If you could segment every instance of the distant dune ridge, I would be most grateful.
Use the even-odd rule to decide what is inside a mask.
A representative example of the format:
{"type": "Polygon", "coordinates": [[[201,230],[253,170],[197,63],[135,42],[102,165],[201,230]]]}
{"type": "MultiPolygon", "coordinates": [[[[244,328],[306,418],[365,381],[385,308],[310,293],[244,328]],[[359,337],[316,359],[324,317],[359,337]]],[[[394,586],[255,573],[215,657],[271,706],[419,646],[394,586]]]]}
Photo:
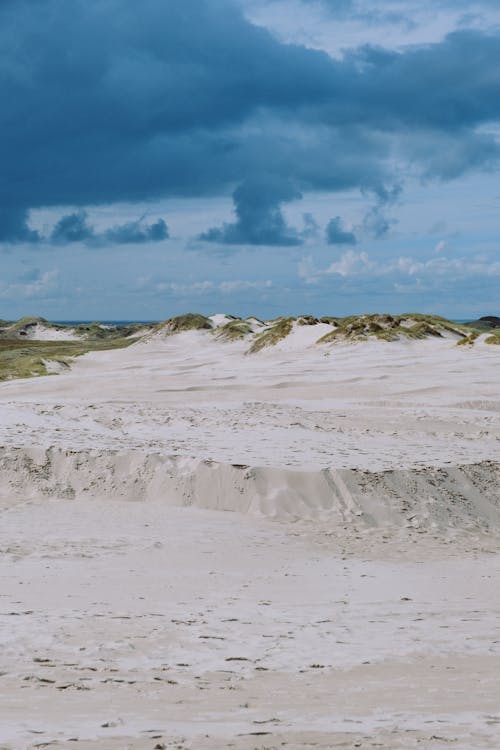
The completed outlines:
{"type": "Polygon", "coordinates": [[[271,347],[278,347],[285,350],[300,349],[314,345],[323,346],[344,343],[356,343],[371,340],[389,342],[432,338],[443,339],[454,339],[457,345],[473,346],[477,343],[500,344],[500,318],[489,315],[471,323],[458,323],[438,316],[413,313],[399,315],[381,314],[369,314],[344,317],[334,316],[317,317],[306,315],[263,321],[255,317],[241,318],[225,314],[216,314],[209,317],[194,313],[188,313],[156,323],[111,324],[98,322],[69,324],[53,323],[38,317],[26,317],[14,322],[0,321],[0,380],[60,373],[72,363],[74,357],[93,351],[122,348],[139,341],[196,331],[201,331],[221,343],[243,342],[246,354],[256,354],[271,347]]]}

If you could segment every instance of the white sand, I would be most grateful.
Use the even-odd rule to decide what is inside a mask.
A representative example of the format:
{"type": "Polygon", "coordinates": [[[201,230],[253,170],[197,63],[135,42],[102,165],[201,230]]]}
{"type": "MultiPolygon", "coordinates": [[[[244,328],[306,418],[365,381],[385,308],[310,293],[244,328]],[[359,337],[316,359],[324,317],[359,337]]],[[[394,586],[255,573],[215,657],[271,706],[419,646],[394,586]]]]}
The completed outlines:
{"type": "MultiPolygon", "coordinates": [[[[498,582],[500,556],[465,556],[456,548],[436,559],[436,549],[427,538],[420,538],[412,561],[400,549],[397,560],[372,559],[344,552],[336,543],[311,538],[299,528],[253,521],[244,516],[191,509],[174,509],[157,502],[141,503],[91,500],[57,501],[45,500],[16,505],[3,514],[0,539],[3,578],[0,629],[3,646],[0,712],[3,747],[75,747],[70,738],[79,739],[77,747],[152,748],[160,741],[170,748],[285,748],[378,746],[441,748],[446,740],[458,748],[496,748],[500,723],[498,680],[500,665],[498,582]]],[[[370,547],[368,536],[360,546],[370,547]]]]}
{"type": "Polygon", "coordinates": [[[106,750],[179,748],[197,750],[301,748],[497,748],[500,729],[499,545],[500,506],[498,350],[493,346],[457,347],[449,340],[316,347],[302,331],[281,347],[246,357],[247,343],[223,344],[208,333],[181,334],[79,359],[68,374],[0,385],[0,602],[0,747],[15,750],[38,747],[106,750]]]}
{"type": "Polygon", "coordinates": [[[45,325],[41,323],[36,323],[38,324],[27,327],[26,332],[25,339],[29,340],[44,341],[72,341],[81,340],[82,336],[73,328],[56,328],[45,325]]]}
{"type": "Polygon", "coordinates": [[[209,317],[210,322],[215,329],[226,324],[230,322],[233,318],[223,313],[218,313],[220,314],[215,314],[209,317]]]}
{"type": "MultiPolygon", "coordinates": [[[[217,341],[211,333],[190,332],[138,343],[125,350],[94,353],[76,360],[71,372],[27,382],[18,381],[0,384],[0,445],[58,445],[76,448],[140,449],[207,458],[222,462],[311,469],[356,467],[373,470],[419,465],[442,465],[498,459],[500,451],[500,392],[498,386],[498,347],[478,344],[474,348],[458,347],[450,340],[430,340],[414,342],[369,342],[336,346],[296,345],[290,352],[274,348],[245,356],[249,342],[228,343],[217,341]]],[[[319,327],[303,326],[306,337],[319,327]]]]}

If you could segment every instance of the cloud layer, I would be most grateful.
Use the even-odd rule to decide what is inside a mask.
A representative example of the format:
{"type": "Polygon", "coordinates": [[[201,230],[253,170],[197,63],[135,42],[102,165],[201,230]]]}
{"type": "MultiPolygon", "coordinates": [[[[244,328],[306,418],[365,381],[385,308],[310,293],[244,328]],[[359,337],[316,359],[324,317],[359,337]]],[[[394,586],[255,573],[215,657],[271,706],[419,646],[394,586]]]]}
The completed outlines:
{"type": "MultiPolygon", "coordinates": [[[[358,188],[376,196],[398,184],[404,164],[426,178],[453,179],[471,170],[490,169],[498,162],[499,145],[489,126],[500,119],[500,35],[476,30],[455,31],[440,42],[396,52],[370,45],[348,51],[341,60],[299,45],[287,45],[246,19],[237,3],[226,0],[144,0],[139,14],[133,0],[36,0],[10,0],[0,5],[0,97],[6,103],[1,112],[0,241],[23,242],[39,239],[27,225],[28,210],[39,207],[104,205],[120,201],[145,201],[164,196],[214,196],[233,192],[237,222],[206,230],[203,239],[224,244],[296,245],[301,239],[286,223],[280,207],[307,190],[333,191],[358,188]]],[[[106,237],[111,242],[139,242],[166,238],[166,226],[159,223],[148,228],[131,225],[114,229],[106,237]]],[[[88,227],[79,212],[60,221],[53,239],[88,237],[88,227]]],[[[332,3],[334,10],[345,12],[350,3],[332,3]]]]}
{"type": "Polygon", "coordinates": [[[52,244],[59,245],[66,245],[77,242],[84,243],[88,245],[117,244],[141,244],[149,242],[158,242],[168,239],[169,235],[168,227],[164,220],[160,218],[154,224],[145,224],[142,218],[136,221],[114,226],[102,232],[97,232],[94,227],[90,225],[87,213],[83,209],[73,213],[65,215],[57,222],[52,231],[49,239],[52,244]]]}

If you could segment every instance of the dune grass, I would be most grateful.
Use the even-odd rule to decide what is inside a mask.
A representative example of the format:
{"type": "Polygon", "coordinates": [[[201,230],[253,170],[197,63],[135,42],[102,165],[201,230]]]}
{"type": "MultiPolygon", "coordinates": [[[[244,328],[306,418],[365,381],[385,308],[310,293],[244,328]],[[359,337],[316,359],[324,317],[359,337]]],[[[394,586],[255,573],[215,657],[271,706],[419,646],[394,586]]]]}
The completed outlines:
{"type": "Polygon", "coordinates": [[[121,337],[104,340],[60,341],[31,341],[15,339],[0,339],[0,381],[22,378],[29,378],[51,374],[47,368],[47,363],[57,363],[64,367],[68,367],[74,358],[92,351],[99,351],[124,348],[134,343],[135,339],[121,337]]]}
{"type": "Polygon", "coordinates": [[[297,318],[297,324],[301,326],[315,325],[319,323],[319,321],[316,317],[306,314],[308,315],[302,315],[297,318]]]}
{"type": "Polygon", "coordinates": [[[478,331],[472,331],[471,333],[465,336],[461,339],[457,341],[457,345],[466,346],[473,346],[474,343],[480,334],[480,332],[478,331]]]}
{"type": "MultiPolygon", "coordinates": [[[[152,327],[148,324],[138,323],[134,323],[125,325],[109,326],[103,326],[98,322],[94,322],[89,324],[78,324],[74,326],[67,326],[68,329],[73,329],[77,334],[95,341],[96,340],[104,341],[107,340],[120,340],[146,330],[152,327]]],[[[61,330],[61,325],[57,327],[61,330]]]]}
{"type": "Polygon", "coordinates": [[[256,336],[250,348],[248,353],[256,353],[267,347],[274,346],[289,335],[293,329],[294,318],[291,317],[278,319],[268,328],[264,331],[256,336]]]}
{"type": "Polygon", "coordinates": [[[494,332],[489,336],[485,339],[485,343],[492,345],[500,345],[500,329],[496,330],[494,330],[494,332]]]}
{"type": "Polygon", "coordinates": [[[74,324],[60,324],[52,323],[41,317],[24,317],[16,321],[0,321],[0,339],[6,339],[11,340],[16,339],[30,341],[28,333],[30,329],[38,325],[49,331],[66,332],[87,339],[97,340],[120,339],[133,335],[149,328],[149,324],[135,323],[125,325],[105,326],[98,322],[74,324]]]}
{"type": "MultiPolygon", "coordinates": [[[[53,324],[42,318],[23,318],[16,322],[0,321],[0,381],[54,374],[54,362],[62,368],[69,367],[73,359],[89,352],[124,348],[138,340],[134,335],[150,327],[172,333],[193,330],[210,330],[217,339],[230,342],[244,339],[252,333],[251,319],[234,318],[215,330],[209,318],[199,314],[188,313],[151,326],[142,324],[106,327],[98,323],[71,325],[53,324]],[[38,324],[57,330],[73,330],[82,337],[78,340],[39,341],[30,339],[24,334],[30,327],[38,324]]],[[[291,333],[295,322],[299,325],[314,325],[320,322],[335,325],[336,329],[321,337],[317,343],[328,343],[342,341],[364,341],[372,338],[384,341],[441,337],[448,331],[458,337],[457,345],[473,345],[481,332],[470,324],[459,324],[438,316],[413,313],[400,315],[378,314],[356,315],[342,318],[325,316],[320,319],[307,315],[279,318],[267,322],[265,330],[253,336],[248,353],[255,353],[279,343],[291,333]]],[[[500,328],[491,330],[486,343],[500,346],[500,328]]]]}
{"type": "Polygon", "coordinates": [[[172,333],[178,333],[183,331],[196,330],[209,330],[213,328],[211,321],[206,317],[200,314],[188,313],[168,319],[162,326],[172,333]]]}
{"type": "Polygon", "coordinates": [[[58,326],[55,326],[43,318],[30,316],[25,316],[16,321],[12,321],[0,320],[0,338],[8,338],[6,339],[22,337],[30,327],[34,327],[38,324],[42,325],[47,328],[55,328],[58,326]]]}
{"type": "Polygon", "coordinates": [[[216,338],[228,342],[240,340],[244,339],[246,335],[250,334],[252,331],[252,327],[248,321],[241,319],[235,319],[215,329],[213,332],[216,338]]]}
{"type": "Polygon", "coordinates": [[[402,314],[404,315],[373,314],[350,316],[334,320],[329,318],[322,320],[336,324],[337,328],[319,339],[317,343],[330,343],[340,341],[362,341],[372,338],[384,341],[394,341],[400,339],[423,339],[433,337],[442,337],[444,332],[450,332],[461,338],[470,335],[470,329],[438,316],[415,313],[402,314]]]}

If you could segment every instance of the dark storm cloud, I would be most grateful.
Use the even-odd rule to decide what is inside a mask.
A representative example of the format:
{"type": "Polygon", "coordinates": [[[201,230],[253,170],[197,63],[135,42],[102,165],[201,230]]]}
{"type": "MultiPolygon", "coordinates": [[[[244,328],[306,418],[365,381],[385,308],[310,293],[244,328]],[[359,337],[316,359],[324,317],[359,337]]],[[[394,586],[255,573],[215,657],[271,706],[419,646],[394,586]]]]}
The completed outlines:
{"type": "Polygon", "coordinates": [[[355,245],[357,241],[355,234],[344,229],[342,223],[341,219],[338,215],[330,220],[326,228],[326,235],[327,243],[331,245],[355,245]]]}
{"type": "Polygon", "coordinates": [[[0,242],[6,241],[13,242],[27,242],[34,243],[40,240],[38,232],[30,229],[27,223],[28,217],[28,210],[21,206],[2,205],[0,202],[0,242]]]}
{"type": "Polygon", "coordinates": [[[139,244],[147,242],[156,242],[168,239],[169,235],[168,226],[162,218],[151,224],[144,224],[143,217],[137,221],[115,226],[101,233],[97,232],[89,223],[87,213],[81,210],[62,217],[55,226],[49,240],[54,244],[64,245],[78,242],[82,242],[89,245],[100,245],[104,243],[115,244],[139,244]]]}
{"type": "MultiPolygon", "coordinates": [[[[294,243],[294,235],[286,226],[279,206],[290,199],[266,192],[257,200],[248,186],[289,179],[301,189],[334,190],[356,188],[375,192],[393,180],[390,156],[396,151],[427,175],[447,180],[471,169],[490,167],[500,155],[495,139],[477,128],[500,118],[500,36],[468,31],[451,34],[442,42],[397,53],[365,46],[336,61],[322,52],[283,43],[245,19],[235,1],[222,0],[143,0],[140,6],[131,0],[10,0],[0,4],[0,156],[0,240],[22,241],[38,239],[26,224],[27,210],[44,206],[109,204],[115,201],[141,201],[162,196],[215,195],[235,190],[236,224],[206,232],[219,240],[257,243],[273,237],[271,244],[294,243]]],[[[77,215],[58,231],[86,232],[77,215]]],[[[109,242],[135,234],[132,225],[124,232],[108,236],[109,242]]],[[[158,225],[149,239],[160,238],[165,229],[158,225]]]]}
{"type": "Polygon", "coordinates": [[[399,183],[390,187],[380,186],[373,191],[375,198],[375,203],[368,211],[363,219],[362,226],[363,231],[370,236],[378,239],[388,234],[391,228],[399,222],[396,219],[387,217],[386,210],[396,204],[402,193],[402,187],[399,183]]]}
{"type": "Polygon", "coordinates": [[[251,181],[246,181],[234,191],[233,198],[237,220],[234,224],[225,224],[219,228],[212,228],[200,235],[199,239],[209,242],[215,242],[223,244],[240,244],[282,246],[292,246],[301,244],[302,240],[294,229],[288,227],[281,211],[281,206],[285,203],[301,198],[301,194],[287,182],[271,177],[265,180],[251,181]]]}
{"type": "Polygon", "coordinates": [[[89,226],[87,215],[84,211],[77,211],[77,212],[63,216],[54,227],[51,235],[51,239],[54,244],[66,244],[76,242],[83,242],[95,239],[95,233],[93,227],[89,226]]]}
{"type": "Polygon", "coordinates": [[[169,238],[169,231],[164,219],[160,219],[151,225],[144,225],[141,221],[131,222],[111,228],[104,233],[104,237],[114,244],[123,244],[153,242],[157,242],[165,240],[169,238]]]}

